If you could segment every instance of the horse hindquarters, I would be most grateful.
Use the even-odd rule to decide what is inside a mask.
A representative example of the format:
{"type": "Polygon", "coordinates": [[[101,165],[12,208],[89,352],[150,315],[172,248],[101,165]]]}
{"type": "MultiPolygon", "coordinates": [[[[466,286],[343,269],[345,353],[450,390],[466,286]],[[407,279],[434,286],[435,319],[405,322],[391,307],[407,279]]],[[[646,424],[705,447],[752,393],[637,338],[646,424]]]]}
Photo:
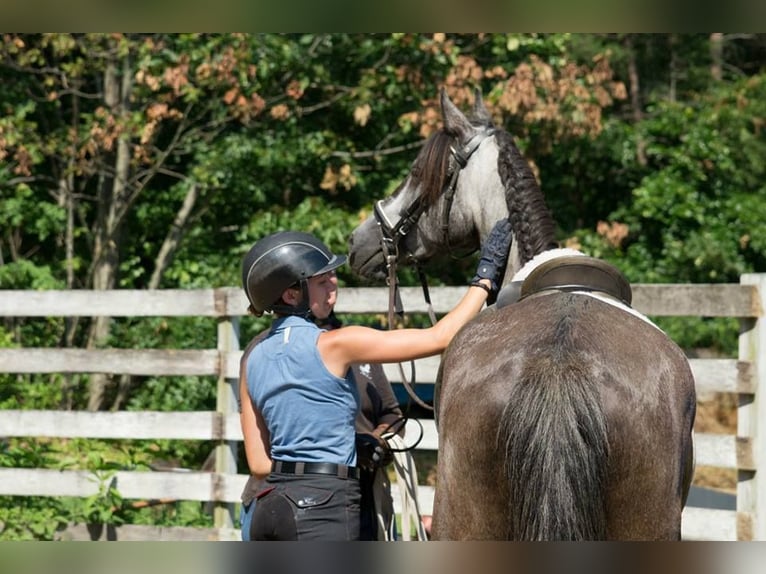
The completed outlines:
{"type": "Polygon", "coordinates": [[[443,356],[440,395],[440,447],[436,494],[434,524],[439,524],[440,536],[456,539],[575,540],[585,539],[640,540],[670,540],[679,538],[683,500],[690,480],[689,465],[695,401],[693,377],[683,353],[656,327],[607,303],[583,295],[558,294],[532,298],[491,313],[483,313],[460,332],[443,356]]]}
{"type": "Polygon", "coordinates": [[[619,379],[604,391],[604,402],[610,429],[610,486],[608,490],[608,537],[620,540],[680,540],[682,515],[693,472],[693,451],[692,436],[696,407],[694,380],[687,360],[682,351],[660,331],[644,332],[634,328],[635,335],[643,343],[630,355],[622,349],[622,357],[633,357],[632,363],[626,358],[619,379]]]}
{"type": "MultiPolygon", "coordinates": [[[[600,539],[606,538],[605,499],[607,436],[597,391],[585,368],[563,352],[541,352],[553,348],[549,341],[542,341],[538,329],[521,328],[528,305],[517,305],[511,313],[484,314],[461,331],[443,358],[440,394],[440,448],[435,505],[434,528],[439,538],[466,539],[559,540],[600,539]]],[[[529,325],[535,326],[534,317],[525,317],[529,325]]]]}

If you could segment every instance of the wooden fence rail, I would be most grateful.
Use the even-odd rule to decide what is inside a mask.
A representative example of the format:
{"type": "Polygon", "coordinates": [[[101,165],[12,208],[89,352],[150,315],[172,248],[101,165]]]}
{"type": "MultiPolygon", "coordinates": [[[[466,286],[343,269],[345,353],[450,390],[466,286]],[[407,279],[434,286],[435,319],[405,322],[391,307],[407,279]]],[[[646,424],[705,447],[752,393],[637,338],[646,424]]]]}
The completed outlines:
{"type": "MultiPolygon", "coordinates": [[[[35,496],[93,496],[106,482],[127,499],[165,499],[205,501],[216,504],[215,529],[163,528],[129,525],[104,529],[100,535],[125,540],[148,539],[238,539],[234,510],[247,476],[237,469],[235,453],[242,436],[235,405],[240,347],[237,325],[248,304],[239,288],[139,291],[25,291],[7,290],[0,292],[0,317],[182,316],[211,317],[218,321],[217,341],[206,349],[0,349],[0,373],[103,373],[162,376],[194,375],[219,377],[216,412],[109,412],[5,410],[0,414],[0,437],[76,437],[110,439],[168,439],[217,441],[214,471],[154,472],[122,471],[100,475],[84,470],[0,468],[0,495],[35,496]]],[[[766,275],[743,275],[740,284],[682,285],[633,285],[633,306],[650,316],[738,317],[741,321],[738,359],[690,359],[698,393],[736,393],[739,397],[737,435],[696,434],[696,465],[736,469],[738,478],[736,511],[689,507],[684,511],[683,537],[692,540],[766,540],[766,472],[759,469],[766,454],[756,421],[765,420],[766,374],[763,346],[766,335],[762,318],[766,289],[766,275]]],[[[337,307],[339,313],[384,314],[389,296],[384,288],[345,288],[337,307]]],[[[464,287],[444,287],[431,289],[432,304],[437,315],[449,311],[464,293],[464,287]]],[[[438,437],[433,420],[410,421],[410,426],[422,425],[423,435],[417,449],[438,450],[438,437]]],[[[405,311],[421,313],[428,311],[419,288],[403,288],[402,297],[405,311]]],[[[439,357],[416,361],[418,383],[431,384],[436,380],[439,357]]],[[[428,513],[433,501],[433,488],[420,487],[421,504],[428,513]]],[[[69,530],[67,536],[88,539],[94,535],[82,525],[69,530]]],[[[401,382],[398,365],[384,365],[391,382],[401,382]]],[[[419,436],[420,430],[413,427],[407,436],[419,436]]]]}

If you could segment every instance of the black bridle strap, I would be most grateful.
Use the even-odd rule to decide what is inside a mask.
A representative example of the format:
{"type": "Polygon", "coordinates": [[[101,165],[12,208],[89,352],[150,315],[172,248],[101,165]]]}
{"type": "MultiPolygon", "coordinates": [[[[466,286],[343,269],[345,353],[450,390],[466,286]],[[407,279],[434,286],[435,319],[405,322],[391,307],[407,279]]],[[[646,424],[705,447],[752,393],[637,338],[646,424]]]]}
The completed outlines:
{"type": "Polygon", "coordinates": [[[402,319],[404,312],[399,289],[398,280],[395,270],[395,265],[388,265],[389,271],[386,281],[389,287],[389,304],[388,315],[389,329],[392,329],[395,321],[395,315],[402,319]]]}
{"type": "Polygon", "coordinates": [[[465,168],[470,158],[485,139],[493,135],[495,130],[491,128],[476,134],[461,148],[457,149],[452,145],[450,149],[452,164],[449,169],[450,171],[448,182],[443,190],[444,204],[441,227],[442,233],[448,252],[452,252],[449,239],[449,219],[452,205],[456,191],[458,178],[461,170],[465,168]]]}
{"type": "Polygon", "coordinates": [[[410,230],[417,222],[426,207],[422,197],[417,197],[410,205],[400,216],[399,220],[394,224],[391,223],[382,207],[383,199],[374,203],[374,216],[381,230],[384,239],[396,242],[408,234],[410,230]]]}

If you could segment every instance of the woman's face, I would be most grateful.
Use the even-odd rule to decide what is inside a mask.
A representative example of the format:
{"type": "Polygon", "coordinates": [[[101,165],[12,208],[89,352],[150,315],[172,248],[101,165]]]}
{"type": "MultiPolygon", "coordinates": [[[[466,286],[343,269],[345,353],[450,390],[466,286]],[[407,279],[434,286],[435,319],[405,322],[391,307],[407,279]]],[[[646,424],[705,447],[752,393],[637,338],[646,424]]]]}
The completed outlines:
{"type": "Polygon", "coordinates": [[[336,272],[333,270],[323,274],[309,278],[308,284],[310,308],[314,316],[319,319],[325,319],[330,315],[336,303],[337,297],[337,279],[336,272]]]}

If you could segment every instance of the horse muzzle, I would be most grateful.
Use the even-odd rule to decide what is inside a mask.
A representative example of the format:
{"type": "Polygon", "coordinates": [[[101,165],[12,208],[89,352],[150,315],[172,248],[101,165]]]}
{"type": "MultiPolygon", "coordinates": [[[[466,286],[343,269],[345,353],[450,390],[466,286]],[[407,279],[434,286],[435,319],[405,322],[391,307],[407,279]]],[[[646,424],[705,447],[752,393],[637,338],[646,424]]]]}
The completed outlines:
{"type": "Polygon", "coordinates": [[[386,270],[386,262],[381,248],[379,238],[371,241],[360,238],[355,231],[351,236],[349,242],[349,265],[353,271],[363,277],[376,280],[383,280],[387,277],[386,270]]]}

